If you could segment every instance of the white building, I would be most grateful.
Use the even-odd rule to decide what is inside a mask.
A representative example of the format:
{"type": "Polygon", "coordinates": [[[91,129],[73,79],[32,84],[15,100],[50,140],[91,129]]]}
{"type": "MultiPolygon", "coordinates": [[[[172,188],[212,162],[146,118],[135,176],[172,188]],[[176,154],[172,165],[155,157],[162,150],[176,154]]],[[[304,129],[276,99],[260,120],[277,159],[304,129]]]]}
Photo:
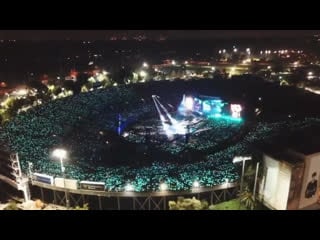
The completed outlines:
{"type": "Polygon", "coordinates": [[[263,172],[259,187],[259,198],[266,206],[272,209],[281,210],[310,209],[320,209],[320,137],[315,137],[320,135],[319,131],[313,129],[309,129],[302,132],[291,135],[284,136],[276,140],[271,144],[264,143],[261,149],[263,152],[263,172]]]}

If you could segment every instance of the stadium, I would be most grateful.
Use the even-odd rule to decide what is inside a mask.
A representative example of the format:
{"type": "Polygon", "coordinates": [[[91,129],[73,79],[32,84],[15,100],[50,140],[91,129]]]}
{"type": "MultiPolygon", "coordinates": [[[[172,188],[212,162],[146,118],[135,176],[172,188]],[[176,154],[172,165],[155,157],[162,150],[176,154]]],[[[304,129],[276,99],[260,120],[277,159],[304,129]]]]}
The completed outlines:
{"type": "Polygon", "coordinates": [[[280,131],[306,127],[311,124],[318,123],[318,119],[313,117],[289,119],[287,113],[280,113],[274,121],[261,119],[262,113],[250,100],[237,97],[242,95],[218,91],[219,87],[215,82],[215,88],[208,88],[208,82],[197,80],[198,81],[182,82],[138,84],[134,86],[124,86],[100,89],[54,101],[38,106],[18,115],[4,126],[1,132],[0,139],[7,151],[18,153],[23,174],[36,173],[38,180],[51,185],[55,184],[54,179],[62,176],[60,163],[52,154],[55,149],[63,147],[68,153],[64,162],[65,177],[81,183],[77,188],[90,189],[89,184],[98,185],[97,190],[108,192],[126,192],[149,193],[164,190],[172,192],[189,191],[196,187],[210,188],[228,183],[236,183],[239,178],[238,166],[232,163],[233,157],[239,155],[252,155],[255,142],[271,137],[280,131]]]}

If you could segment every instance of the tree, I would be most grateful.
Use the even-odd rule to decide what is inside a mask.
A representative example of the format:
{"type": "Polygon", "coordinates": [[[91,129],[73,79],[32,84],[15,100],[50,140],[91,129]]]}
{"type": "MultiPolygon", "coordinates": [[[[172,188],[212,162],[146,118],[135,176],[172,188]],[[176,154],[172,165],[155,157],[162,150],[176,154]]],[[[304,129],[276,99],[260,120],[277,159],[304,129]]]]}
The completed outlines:
{"type": "Polygon", "coordinates": [[[254,61],[254,63],[253,61],[249,68],[249,70],[252,74],[256,74],[257,72],[261,70],[261,65],[260,67],[258,63],[254,61]]]}
{"type": "Polygon", "coordinates": [[[28,87],[36,89],[39,93],[46,93],[48,92],[48,88],[45,85],[38,81],[33,80],[33,81],[28,82],[27,85],[28,87]]]}
{"type": "Polygon", "coordinates": [[[256,199],[254,198],[253,193],[248,191],[248,189],[245,190],[245,191],[240,194],[239,199],[240,197],[240,202],[244,204],[247,208],[253,210],[255,208],[256,204],[256,199]]]}
{"type": "Polygon", "coordinates": [[[86,84],[87,84],[89,77],[89,75],[85,73],[81,73],[77,76],[77,80],[74,82],[70,80],[67,80],[63,82],[63,87],[69,90],[73,91],[74,94],[79,94],[81,91],[82,87],[86,84]]]}
{"type": "Polygon", "coordinates": [[[81,90],[81,87],[87,83],[89,78],[89,75],[85,73],[80,73],[77,77],[77,79],[75,83],[76,83],[76,85],[80,87],[81,90]]]}
{"type": "Polygon", "coordinates": [[[303,82],[306,78],[306,72],[302,69],[298,69],[292,73],[288,78],[288,82],[292,84],[297,86],[298,85],[303,82]]]}
{"type": "Polygon", "coordinates": [[[169,209],[172,210],[206,210],[210,207],[209,206],[207,201],[203,201],[197,200],[194,196],[191,200],[191,198],[178,197],[176,202],[174,201],[169,201],[169,209]]]}
{"type": "Polygon", "coordinates": [[[16,202],[12,200],[8,203],[8,205],[3,209],[6,210],[19,210],[19,209],[16,202]]]}
{"type": "Polygon", "coordinates": [[[118,84],[123,84],[129,80],[127,79],[132,79],[133,77],[132,69],[130,67],[126,66],[127,67],[122,66],[122,67],[115,69],[114,73],[113,74],[113,81],[117,83],[118,84]]]}
{"type": "Polygon", "coordinates": [[[283,72],[284,70],[284,64],[282,59],[278,57],[276,57],[272,59],[271,63],[271,67],[274,72],[283,72]]]}
{"type": "Polygon", "coordinates": [[[82,207],[78,206],[74,207],[76,208],[71,208],[71,210],[89,210],[89,208],[88,203],[85,203],[82,207]]]}

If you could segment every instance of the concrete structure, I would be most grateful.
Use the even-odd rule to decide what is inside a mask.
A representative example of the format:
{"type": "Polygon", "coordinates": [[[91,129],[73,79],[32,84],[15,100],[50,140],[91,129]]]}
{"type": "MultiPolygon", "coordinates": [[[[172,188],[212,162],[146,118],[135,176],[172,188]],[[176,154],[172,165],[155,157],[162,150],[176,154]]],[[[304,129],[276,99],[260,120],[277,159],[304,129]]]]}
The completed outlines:
{"type": "Polygon", "coordinates": [[[272,140],[272,143],[265,142],[260,147],[263,154],[262,158],[263,162],[263,169],[259,187],[259,198],[266,206],[272,209],[281,210],[312,209],[320,209],[320,126],[313,126],[298,132],[283,135],[272,140]]]}

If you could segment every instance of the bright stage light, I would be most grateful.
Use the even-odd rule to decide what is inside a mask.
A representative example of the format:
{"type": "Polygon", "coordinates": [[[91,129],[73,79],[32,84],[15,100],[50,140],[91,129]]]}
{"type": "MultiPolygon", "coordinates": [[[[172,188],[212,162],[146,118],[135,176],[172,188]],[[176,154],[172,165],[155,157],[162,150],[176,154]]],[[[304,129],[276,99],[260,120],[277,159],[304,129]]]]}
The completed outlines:
{"type": "Polygon", "coordinates": [[[242,110],[242,109],[241,105],[237,104],[231,104],[232,117],[235,118],[240,118],[240,114],[242,110]]]}
{"type": "Polygon", "coordinates": [[[186,98],[185,99],[185,106],[187,109],[188,110],[193,110],[193,108],[194,102],[192,97],[188,97],[186,98]]]}

